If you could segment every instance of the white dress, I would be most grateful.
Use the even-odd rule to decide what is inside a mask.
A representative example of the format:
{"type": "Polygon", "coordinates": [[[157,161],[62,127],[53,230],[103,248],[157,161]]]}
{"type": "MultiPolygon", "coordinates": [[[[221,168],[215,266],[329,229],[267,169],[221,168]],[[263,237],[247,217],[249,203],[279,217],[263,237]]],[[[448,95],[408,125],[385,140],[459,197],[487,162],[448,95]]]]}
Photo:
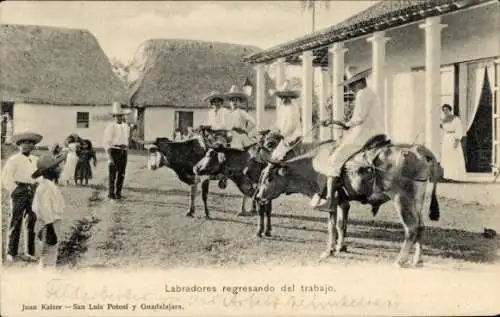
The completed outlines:
{"type": "Polygon", "coordinates": [[[67,151],[68,151],[65,163],[59,180],[60,184],[65,184],[69,181],[74,180],[74,176],[76,168],[78,161],[78,157],[76,151],[77,151],[77,147],[80,143],[69,143],[68,146],[67,151]]]}
{"type": "Polygon", "coordinates": [[[465,180],[466,175],[464,154],[460,140],[463,136],[463,127],[459,118],[455,116],[450,122],[442,123],[443,135],[441,149],[441,165],[444,171],[444,178],[459,181],[465,180]],[[454,147],[455,140],[458,140],[458,146],[454,147]]]}

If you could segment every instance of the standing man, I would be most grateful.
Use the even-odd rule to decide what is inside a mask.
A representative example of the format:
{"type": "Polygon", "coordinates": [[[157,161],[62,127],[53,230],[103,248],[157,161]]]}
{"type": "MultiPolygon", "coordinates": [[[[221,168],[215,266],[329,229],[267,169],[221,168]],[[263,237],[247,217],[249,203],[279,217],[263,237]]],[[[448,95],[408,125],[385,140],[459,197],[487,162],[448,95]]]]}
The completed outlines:
{"type": "Polygon", "coordinates": [[[248,98],[246,94],[241,91],[236,85],[233,85],[230,90],[226,95],[226,96],[230,101],[231,108],[230,113],[230,123],[229,125],[232,130],[232,135],[233,137],[231,147],[236,148],[243,149],[244,147],[249,145],[253,143],[251,139],[249,138],[248,133],[250,131],[256,126],[256,122],[246,111],[242,109],[244,104],[248,102],[248,98]]]}
{"type": "MultiPolygon", "coordinates": [[[[338,146],[327,160],[326,164],[318,164],[317,171],[327,176],[326,199],[318,193],[312,199],[310,204],[314,207],[318,207],[330,203],[333,197],[333,190],[337,188],[340,184],[340,175],[342,167],[348,158],[361,149],[370,138],[378,134],[385,134],[384,119],[381,104],[379,99],[373,90],[367,86],[366,78],[371,74],[371,68],[358,73],[357,67],[347,67],[346,71],[347,79],[340,85],[346,85],[355,93],[355,104],[352,117],[348,122],[342,123],[342,126],[346,131],[338,146]]],[[[332,123],[329,119],[322,125],[328,125],[332,123]]]]}
{"type": "Polygon", "coordinates": [[[280,98],[280,106],[278,107],[279,111],[277,116],[276,127],[283,138],[275,149],[271,155],[271,159],[276,160],[282,160],[285,156],[290,148],[299,140],[302,134],[301,130],[300,115],[299,109],[296,103],[297,98],[301,95],[299,92],[291,89],[288,81],[286,81],[282,87],[274,93],[275,95],[280,98]]]}
{"type": "Polygon", "coordinates": [[[11,201],[11,211],[8,238],[8,244],[6,260],[11,263],[18,254],[18,249],[23,220],[24,217],[26,225],[26,233],[24,241],[25,252],[20,258],[27,261],[35,261],[35,234],[34,229],[36,220],[36,216],[32,210],[32,204],[35,188],[35,181],[31,176],[37,169],[37,157],[31,154],[35,146],[42,140],[42,136],[37,133],[26,132],[12,136],[12,143],[16,144],[19,148],[19,153],[12,155],[6,162],[2,174],[2,183],[4,187],[10,193],[11,201]]]}
{"type": "Polygon", "coordinates": [[[125,120],[125,116],[132,112],[128,109],[122,109],[121,104],[116,102],[113,105],[113,109],[112,114],[115,120],[115,122],[108,124],[104,132],[103,142],[108,160],[109,181],[108,190],[108,198],[112,200],[119,199],[117,200],[123,199],[122,194],[122,190],[127,162],[127,153],[130,137],[131,127],[125,120]]]}

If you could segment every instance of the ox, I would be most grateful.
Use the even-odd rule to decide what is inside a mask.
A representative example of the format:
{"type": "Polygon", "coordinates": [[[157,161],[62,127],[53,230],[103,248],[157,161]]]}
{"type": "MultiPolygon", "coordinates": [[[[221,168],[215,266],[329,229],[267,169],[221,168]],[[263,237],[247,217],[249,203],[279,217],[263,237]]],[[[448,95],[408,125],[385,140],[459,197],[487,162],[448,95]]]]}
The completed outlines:
{"type": "MultiPolygon", "coordinates": [[[[199,138],[195,138],[179,142],[172,141],[167,138],[158,138],[152,142],[141,142],[150,145],[150,157],[148,163],[148,169],[155,170],[164,166],[173,170],[181,181],[191,186],[189,210],[186,215],[193,218],[195,210],[195,200],[198,184],[200,180],[193,172],[193,168],[198,161],[203,158],[206,152],[207,148],[203,140],[199,138]]],[[[201,180],[202,198],[204,206],[206,219],[210,218],[207,203],[207,199],[210,180],[216,179],[214,177],[201,180]]]]}
{"type": "MultiPolygon", "coordinates": [[[[195,166],[193,170],[198,175],[222,175],[233,181],[243,195],[247,198],[252,198],[252,211],[258,209],[261,216],[265,213],[270,217],[272,206],[270,201],[257,207],[253,199],[261,172],[266,164],[258,162],[254,160],[259,150],[259,144],[254,144],[243,149],[239,149],[219,147],[208,150],[204,157],[195,166]]],[[[264,232],[261,226],[257,236],[261,237],[264,232]]],[[[265,232],[265,236],[270,236],[270,230],[265,232]]]]}
{"type": "MultiPolygon", "coordinates": [[[[422,212],[425,207],[430,209],[429,218],[434,221],[439,220],[439,207],[436,196],[436,188],[441,172],[439,164],[431,151],[420,145],[393,144],[384,137],[384,141],[380,143],[380,138],[372,138],[364,147],[345,162],[341,175],[343,185],[335,191],[335,198],[329,208],[327,250],[321,255],[322,259],[332,256],[337,252],[346,251],[344,241],[346,232],[349,206],[349,201],[358,201],[372,206],[372,212],[375,217],[379,206],[392,199],[404,227],[404,241],[395,264],[402,266],[406,264],[411,248],[415,244],[415,253],[411,264],[418,265],[422,263],[421,254],[422,250],[421,243],[424,227],[422,212]]],[[[326,177],[316,172],[313,166],[313,159],[323,151],[331,152],[331,145],[325,144],[318,147],[315,151],[281,162],[270,162],[262,172],[256,199],[263,203],[276,198],[282,194],[300,193],[311,198],[323,186],[326,177]]]]}

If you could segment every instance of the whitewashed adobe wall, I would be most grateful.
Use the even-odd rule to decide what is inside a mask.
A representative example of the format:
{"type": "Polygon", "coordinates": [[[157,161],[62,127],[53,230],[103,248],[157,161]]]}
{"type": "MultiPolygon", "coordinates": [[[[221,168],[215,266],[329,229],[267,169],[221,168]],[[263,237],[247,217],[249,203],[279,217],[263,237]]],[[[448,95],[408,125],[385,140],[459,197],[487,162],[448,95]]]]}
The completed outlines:
{"type": "MultiPolygon", "coordinates": [[[[420,136],[416,141],[422,144],[425,139],[423,131],[425,116],[424,112],[425,85],[423,81],[425,77],[411,72],[411,68],[425,66],[425,42],[424,31],[418,27],[419,23],[389,31],[385,35],[391,39],[387,42],[386,71],[387,77],[386,102],[389,106],[389,111],[392,124],[390,127],[391,137],[396,140],[404,142],[413,142],[416,135],[420,136]]],[[[442,65],[496,56],[500,55],[500,32],[498,26],[500,22],[500,3],[496,3],[447,16],[442,17],[442,23],[448,26],[442,30],[442,50],[441,61],[442,65]]],[[[362,68],[371,67],[371,44],[365,38],[347,43],[346,63],[358,66],[362,68]]]]}
{"type": "Polygon", "coordinates": [[[113,119],[110,113],[112,106],[80,106],[58,105],[48,105],[34,104],[16,103],[14,106],[14,133],[17,133],[29,130],[43,135],[43,139],[39,145],[42,146],[50,146],[56,142],[62,144],[67,136],[72,133],[76,133],[84,138],[90,139],[95,147],[102,147],[102,139],[105,126],[113,119]],[[77,128],[76,120],[77,112],[89,112],[89,128],[77,128]]]}
{"type": "MultiPolygon", "coordinates": [[[[172,138],[175,127],[175,111],[193,111],[193,126],[197,127],[207,122],[209,108],[203,109],[178,108],[166,107],[150,107],[145,109],[144,120],[144,136],[145,140],[153,140],[157,137],[165,137],[172,138]]],[[[265,112],[263,126],[266,127],[270,126],[275,120],[275,110],[266,110],[265,112]]],[[[250,115],[255,118],[255,111],[249,111],[250,115]]]]}

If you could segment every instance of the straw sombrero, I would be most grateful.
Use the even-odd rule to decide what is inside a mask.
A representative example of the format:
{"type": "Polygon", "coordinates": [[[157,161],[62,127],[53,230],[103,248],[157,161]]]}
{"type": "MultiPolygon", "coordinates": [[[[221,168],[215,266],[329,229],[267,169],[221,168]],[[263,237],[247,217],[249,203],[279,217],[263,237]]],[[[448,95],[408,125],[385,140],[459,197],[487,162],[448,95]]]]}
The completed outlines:
{"type": "Polygon", "coordinates": [[[39,134],[31,132],[23,132],[25,133],[20,133],[12,136],[11,141],[13,143],[17,145],[18,145],[23,141],[31,141],[37,144],[43,139],[43,136],[39,134]]]}
{"type": "Polygon", "coordinates": [[[285,81],[285,82],[280,89],[276,90],[274,93],[275,96],[280,97],[284,97],[297,98],[300,96],[300,92],[297,90],[293,90],[291,89],[289,81],[285,81]]]}
{"type": "Polygon", "coordinates": [[[356,67],[354,66],[347,66],[345,72],[347,79],[339,84],[339,86],[343,86],[352,84],[358,81],[367,77],[371,74],[372,70],[371,68],[361,71],[356,67]]]}
{"type": "Polygon", "coordinates": [[[131,113],[131,110],[129,109],[123,109],[121,104],[117,102],[114,102],[112,105],[112,115],[126,115],[131,113]]]}
{"type": "Polygon", "coordinates": [[[210,94],[202,99],[205,101],[209,101],[209,102],[214,99],[220,99],[224,101],[226,98],[226,96],[218,91],[214,90],[213,90],[210,94]]]}
{"type": "Polygon", "coordinates": [[[65,153],[62,153],[55,156],[46,154],[46,155],[41,156],[37,161],[37,170],[32,174],[32,178],[37,178],[41,176],[45,171],[58,165],[64,160],[66,155],[65,153]]]}
{"type": "Polygon", "coordinates": [[[238,86],[234,85],[232,85],[232,86],[228,93],[226,93],[226,97],[229,99],[234,98],[248,99],[248,97],[238,86]]]}

